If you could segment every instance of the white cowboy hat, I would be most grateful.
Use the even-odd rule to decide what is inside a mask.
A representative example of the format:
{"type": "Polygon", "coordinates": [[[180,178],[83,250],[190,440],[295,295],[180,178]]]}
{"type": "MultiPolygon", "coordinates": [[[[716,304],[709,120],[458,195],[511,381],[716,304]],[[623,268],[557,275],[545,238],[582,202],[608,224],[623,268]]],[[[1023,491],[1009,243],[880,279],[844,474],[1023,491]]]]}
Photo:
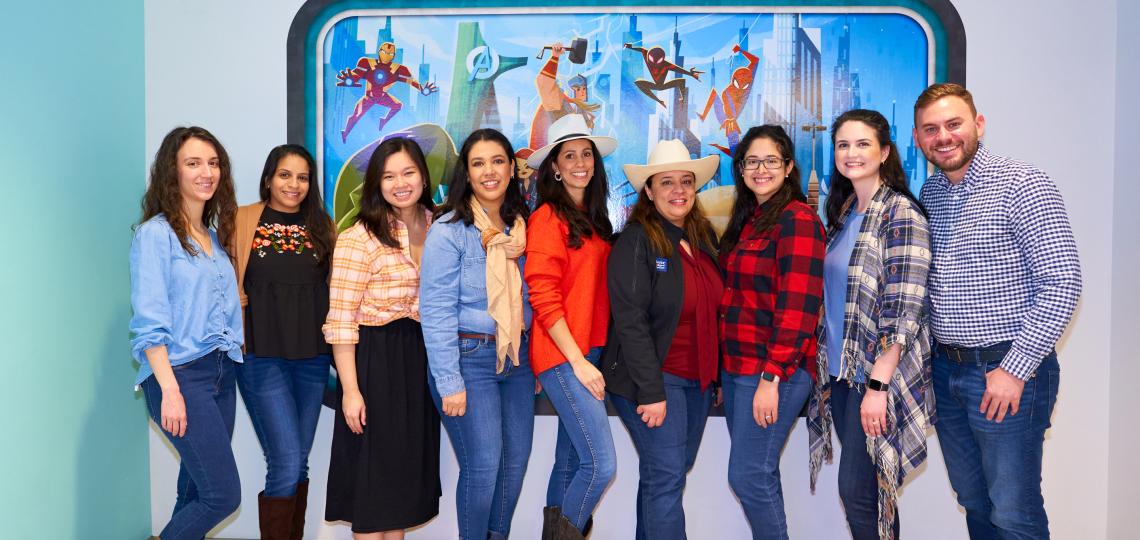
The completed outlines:
{"type": "Polygon", "coordinates": [[[554,147],[561,143],[571,140],[580,139],[589,139],[596,145],[602,158],[615,151],[617,144],[617,140],[611,137],[591,135],[584,116],[580,114],[568,114],[556,120],[548,128],[548,144],[534,151],[527,159],[527,163],[531,168],[538,169],[541,164],[554,147]]]}
{"type": "Polygon", "coordinates": [[[715,173],[719,165],[719,156],[714,154],[697,159],[692,159],[688,150],[680,140],[673,139],[659,141],[649,154],[647,165],[628,164],[623,165],[624,172],[635,192],[640,192],[648,178],[655,174],[670,171],[689,171],[693,173],[696,181],[696,186],[698,190],[708,182],[715,173]]]}

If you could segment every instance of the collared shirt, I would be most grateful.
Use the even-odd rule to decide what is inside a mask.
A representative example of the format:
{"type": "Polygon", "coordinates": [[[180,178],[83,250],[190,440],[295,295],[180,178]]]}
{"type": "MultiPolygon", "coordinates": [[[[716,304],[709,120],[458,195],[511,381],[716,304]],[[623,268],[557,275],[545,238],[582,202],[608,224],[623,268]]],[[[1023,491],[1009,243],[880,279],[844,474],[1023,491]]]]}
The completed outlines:
{"type": "Polygon", "coordinates": [[[144,351],[159,346],[166,346],[171,367],[185,364],[215,350],[224,350],[233,361],[241,362],[244,333],[235,274],[227,254],[213,230],[209,230],[213,252],[209,255],[199,248],[197,255],[191,255],[184,250],[176,234],[164,217],[160,215],[144,222],[136,229],[130,252],[132,318],[130,324],[132,355],[141,364],[135,383],[139,384],[153,374],[144,351]]]}
{"type": "MultiPolygon", "coordinates": [[[[343,344],[356,344],[359,340],[358,326],[381,326],[401,318],[408,318],[419,321],[419,266],[412,260],[407,225],[393,218],[390,231],[401,247],[395,248],[384,245],[369,232],[362,222],[358,222],[347,229],[338,237],[333,256],[330,284],[330,305],[323,331],[326,340],[330,345],[343,344]]],[[[423,210],[430,229],[431,211],[423,210]]]]}
{"type": "MultiPolygon", "coordinates": [[[[431,373],[440,396],[449,396],[464,390],[465,386],[460,369],[459,332],[495,335],[498,327],[488,311],[486,264],[486,250],[482,243],[481,234],[475,225],[465,225],[462,220],[451,222],[455,212],[449,212],[439,217],[425,240],[420,288],[422,329],[431,373]]],[[[530,326],[532,317],[527,284],[522,281],[523,327],[525,333],[530,326]]],[[[525,270],[525,260],[525,256],[518,258],[520,274],[525,270]]]]}
{"type": "MultiPolygon", "coordinates": [[[[801,366],[815,379],[816,331],[823,294],[823,271],[825,247],[823,226],[813,210],[804,203],[793,201],[784,208],[776,224],[767,231],[756,233],[750,223],[744,227],[738,243],[731,252],[722,255],[722,266],[725,270],[725,289],[720,304],[721,328],[724,369],[734,375],[753,375],[762,371],[787,379],[801,366]]],[[[756,212],[764,211],[763,204],[756,212]]]]}
{"type": "Polygon", "coordinates": [[[1029,379],[1045,356],[1051,352],[1073,314],[1081,292],[1081,274],[1076,243],[1059,190],[1045,173],[1026,163],[992,154],[981,144],[962,182],[953,185],[941,170],[924,184],[921,198],[929,216],[933,253],[929,284],[933,337],[943,344],[966,347],[980,347],[1006,341],[1014,342],[1000,367],[1022,379],[1029,379]]]}

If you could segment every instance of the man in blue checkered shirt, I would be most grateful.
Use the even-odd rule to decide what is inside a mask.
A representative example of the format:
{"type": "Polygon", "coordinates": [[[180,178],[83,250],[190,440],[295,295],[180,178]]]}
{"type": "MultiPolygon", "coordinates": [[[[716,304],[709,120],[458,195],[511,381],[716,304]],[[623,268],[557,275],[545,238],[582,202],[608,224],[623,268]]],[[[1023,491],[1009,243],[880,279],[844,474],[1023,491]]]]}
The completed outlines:
{"type": "Polygon", "coordinates": [[[1041,487],[1042,446],[1058,392],[1059,369],[1054,345],[1070,321],[1081,293],[1081,275],[1075,239],[1058,188],[1046,174],[1031,165],[991,153],[979,140],[984,133],[985,118],[977,113],[971,94],[958,84],[935,84],[923,91],[915,105],[915,139],[925,155],[939,169],[924,185],[920,197],[929,215],[932,259],[928,285],[932,333],[936,342],[932,364],[937,412],[936,429],[953,489],[965,510],[971,539],[1045,539],[1049,534],[1041,487]]]}

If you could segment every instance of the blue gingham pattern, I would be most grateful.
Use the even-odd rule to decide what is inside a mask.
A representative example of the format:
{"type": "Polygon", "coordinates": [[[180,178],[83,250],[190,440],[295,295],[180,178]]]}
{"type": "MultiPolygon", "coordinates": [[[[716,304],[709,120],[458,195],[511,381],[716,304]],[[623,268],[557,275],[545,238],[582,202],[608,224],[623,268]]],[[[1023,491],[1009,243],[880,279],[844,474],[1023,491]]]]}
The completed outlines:
{"type": "Polygon", "coordinates": [[[1082,282],[1076,242],[1058,188],[1044,172],[1026,163],[992,154],[981,144],[962,182],[953,186],[941,170],[929,178],[922,188],[921,199],[929,215],[933,254],[928,286],[933,337],[943,344],[965,347],[979,347],[1012,340],[1012,347],[1000,367],[1023,380],[1030,378],[1043,358],[1051,352],[1073,314],[1081,292],[1082,282]]]}

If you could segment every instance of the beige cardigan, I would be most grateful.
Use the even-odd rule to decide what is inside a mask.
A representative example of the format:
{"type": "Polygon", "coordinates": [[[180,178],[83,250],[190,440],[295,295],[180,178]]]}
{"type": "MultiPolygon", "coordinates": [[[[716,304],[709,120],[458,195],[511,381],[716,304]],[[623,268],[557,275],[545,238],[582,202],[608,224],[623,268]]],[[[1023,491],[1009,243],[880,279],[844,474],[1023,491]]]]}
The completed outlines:
{"type": "Polygon", "coordinates": [[[235,227],[230,243],[226,248],[234,262],[240,302],[243,308],[247,306],[248,299],[244,289],[244,274],[248,265],[251,252],[250,248],[262,213],[266,204],[262,201],[238,208],[235,219],[235,227]]]}

